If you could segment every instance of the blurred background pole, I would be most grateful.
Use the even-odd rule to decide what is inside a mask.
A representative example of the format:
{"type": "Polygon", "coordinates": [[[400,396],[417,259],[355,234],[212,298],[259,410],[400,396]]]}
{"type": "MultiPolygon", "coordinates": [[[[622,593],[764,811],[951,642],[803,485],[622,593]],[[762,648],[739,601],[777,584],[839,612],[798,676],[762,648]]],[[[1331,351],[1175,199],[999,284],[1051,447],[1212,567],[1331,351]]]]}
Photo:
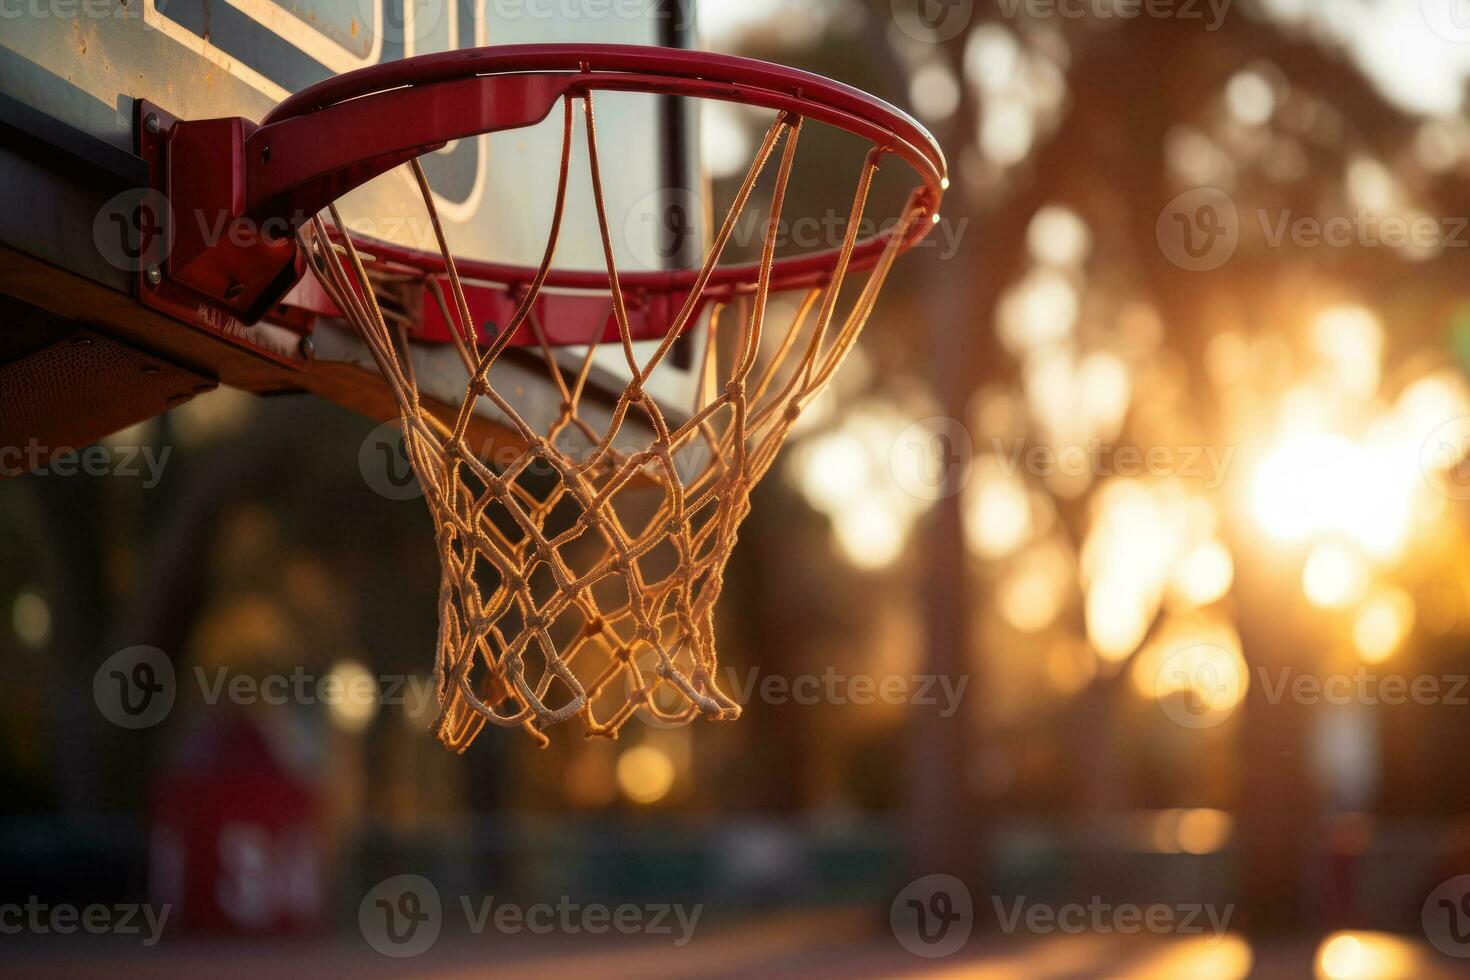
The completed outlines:
{"type": "MultiPolygon", "coordinates": [[[[977,601],[967,563],[961,492],[971,469],[969,458],[940,461],[946,486],[920,533],[920,596],[927,630],[920,673],[955,679],[968,675],[968,684],[955,712],[946,718],[933,710],[912,712],[908,802],[909,866],[913,874],[950,873],[962,878],[979,894],[986,890],[989,825],[973,791],[975,759],[981,758],[977,707],[984,698],[983,656],[972,648],[974,633],[971,610],[977,601]]],[[[971,209],[958,163],[967,148],[976,145],[978,106],[970,85],[961,85],[960,105],[936,135],[954,164],[943,220],[953,228],[962,229],[954,256],[931,251],[914,269],[928,333],[915,341],[925,343],[934,391],[943,414],[968,429],[969,400],[980,378],[978,352],[990,322],[982,312],[993,308],[995,292],[985,296],[982,278],[976,274],[978,222],[964,223],[971,209]]],[[[964,79],[965,32],[939,48],[956,77],[964,79]]]]}
{"type": "Polygon", "coordinates": [[[1300,590],[1295,563],[1239,546],[1236,590],[1242,643],[1251,672],[1240,725],[1239,755],[1248,762],[1241,767],[1239,832],[1242,926],[1251,937],[1309,933],[1321,926],[1320,912],[1325,903],[1320,875],[1316,872],[1328,831],[1325,801],[1311,773],[1313,707],[1291,697],[1278,697],[1268,691],[1268,682],[1320,670],[1325,661],[1319,658],[1322,638],[1308,628],[1299,609],[1282,609],[1282,598],[1300,590]]]}

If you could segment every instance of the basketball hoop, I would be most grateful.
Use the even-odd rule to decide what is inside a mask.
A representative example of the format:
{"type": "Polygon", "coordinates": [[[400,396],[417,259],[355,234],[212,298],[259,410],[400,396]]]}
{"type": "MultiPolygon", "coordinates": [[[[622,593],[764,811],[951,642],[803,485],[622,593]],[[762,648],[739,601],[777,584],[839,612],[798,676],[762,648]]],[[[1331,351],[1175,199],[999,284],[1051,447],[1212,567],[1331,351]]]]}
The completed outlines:
{"type": "Polygon", "coordinates": [[[944,156],[920,124],[878,99],[819,76],[745,59],[669,49],[594,45],[536,45],[467,50],[410,59],[337,76],[285,100],[257,126],[236,119],[177,124],[170,136],[170,193],[176,207],[228,196],[237,216],[315,216],[291,223],[295,237],[257,241],[252,249],[177,240],[168,258],[170,278],[251,319],[275,309],[307,266],[339,314],[362,336],[400,408],[405,446],[432,514],[442,571],[437,666],[440,741],[462,753],[486,724],[523,728],[544,745],[552,727],[579,716],[588,735],[613,737],[641,709],[665,723],[735,718],[741,710],[718,686],[713,613],[752,487],[765,475],[800,412],[824,389],[869,317],[894,260],[932,228],[946,183],[944,156]],[[614,254],[598,152],[595,95],[603,90],[724,100],[771,110],[775,115],[699,268],[666,272],[621,273],[614,254]],[[538,124],[560,105],[563,135],[556,198],[543,258],[535,269],[457,260],[451,254],[418,156],[460,138],[538,124]],[[809,121],[835,126],[872,144],[853,179],[854,195],[843,241],[828,252],[777,258],[777,232],[802,130],[809,121]],[[410,167],[438,237],[439,253],[422,252],[350,236],[333,202],[370,178],[404,164],[410,167]],[[556,269],[578,111],[585,117],[587,161],[606,270],[597,272],[556,269]],[[701,400],[688,421],[672,422],[645,388],[687,329],[707,321],[710,335],[700,369],[701,400]],[[421,399],[406,342],[439,329],[456,348],[466,373],[465,395],[456,411],[443,418],[421,399]],[[515,393],[498,387],[492,370],[512,345],[535,351],[561,397],[560,415],[548,426],[534,427],[517,411],[515,393]],[[904,162],[918,178],[905,206],[887,230],[864,240],[859,234],[878,165],[889,156],[904,162]],[[620,347],[631,377],[601,428],[581,411],[593,356],[601,344],[620,347]],[[720,265],[735,228],[773,157],[777,159],[759,262],[720,265]],[[493,464],[480,458],[466,436],[475,405],[483,400],[505,419],[519,448],[514,459],[493,464]],[[403,281],[424,286],[423,313],[408,317],[390,302],[403,281]],[[771,293],[792,294],[790,321],[775,324],[771,293]],[[843,285],[864,272],[867,278],[841,313],[843,285]],[[222,161],[243,184],[219,188],[222,161]],[[581,369],[568,369],[562,349],[577,348],[581,369]],[[632,429],[652,433],[641,445],[627,445],[632,429]],[[637,341],[657,341],[652,354],[636,352],[637,341]]]}

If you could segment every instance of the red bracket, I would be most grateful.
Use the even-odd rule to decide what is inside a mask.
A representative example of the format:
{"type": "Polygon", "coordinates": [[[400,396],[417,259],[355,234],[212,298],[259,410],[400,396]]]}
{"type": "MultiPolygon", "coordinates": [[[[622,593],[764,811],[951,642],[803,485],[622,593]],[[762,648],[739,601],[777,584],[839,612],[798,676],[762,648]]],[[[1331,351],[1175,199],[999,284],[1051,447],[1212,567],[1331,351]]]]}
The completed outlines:
{"type": "Polygon", "coordinates": [[[244,298],[244,282],[276,266],[270,277],[281,276],[280,263],[284,260],[295,278],[296,248],[238,248],[232,243],[247,241],[231,217],[241,191],[240,170],[230,165],[228,152],[251,124],[243,120],[225,119],[186,124],[145,99],[135,102],[136,150],[149,167],[150,185],[169,204],[161,221],[162,232],[146,242],[144,264],[137,277],[137,296],[145,305],[233,345],[293,369],[303,370],[307,361],[300,349],[299,334],[310,329],[286,307],[269,309],[256,316],[247,315],[243,304],[226,299],[227,295],[244,298]],[[184,192],[171,176],[192,174],[191,190],[184,192]],[[259,323],[266,311],[276,323],[259,323]],[[276,324],[293,324],[296,335],[276,324]]]}

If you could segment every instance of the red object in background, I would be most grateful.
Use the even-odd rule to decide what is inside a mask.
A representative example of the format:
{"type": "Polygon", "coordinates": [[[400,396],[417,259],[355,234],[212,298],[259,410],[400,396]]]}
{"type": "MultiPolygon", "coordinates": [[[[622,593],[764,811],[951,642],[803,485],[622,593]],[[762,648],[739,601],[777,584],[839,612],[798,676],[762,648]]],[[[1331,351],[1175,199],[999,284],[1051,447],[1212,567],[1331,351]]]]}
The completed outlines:
{"type": "Polygon", "coordinates": [[[186,756],[177,760],[154,785],[150,842],[151,890],[154,902],[172,904],[170,927],[191,931],[280,934],[313,931],[325,922],[321,848],[315,822],[317,798],[313,787],[283,766],[260,729],[243,718],[196,735],[186,756]]]}

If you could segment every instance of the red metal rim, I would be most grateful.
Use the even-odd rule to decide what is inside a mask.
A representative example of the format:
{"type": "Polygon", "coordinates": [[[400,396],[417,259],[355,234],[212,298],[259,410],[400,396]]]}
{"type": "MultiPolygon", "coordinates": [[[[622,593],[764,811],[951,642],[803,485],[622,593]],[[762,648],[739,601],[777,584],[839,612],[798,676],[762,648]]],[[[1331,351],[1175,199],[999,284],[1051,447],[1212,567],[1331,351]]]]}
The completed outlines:
{"type": "MultiPolygon", "coordinates": [[[[945,157],[929,131],[902,110],[851,86],[811,73],[753,59],[677,49],[626,45],[547,44],[498,46],[438,53],[374,66],[333,77],[287,98],[261,120],[262,127],[332,110],[333,106],[394,90],[470,77],[555,72],[574,76],[573,91],[618,90],[722,100],[794,113],[834,126],[872,142],[879,149],[904,161],[918,177],[923,213],[910,228],[899,250],[906,251],[925,237],[937,220],[939,205],[948,183],[945,157]]],[[[772,289],[812,288],[825,284],[839,261],[839,248],[777,260],[772,273],[772,289]]],[[[618,277],[625,288],[669,293],[691,287],[698,275],[696,268],[671,272],[629,272],[618,277]]],[[[512,285],[533,280],[536,269],[490,262],[457,260],[455,265],[467,279],[512,285]]],[[[442,256],[375,241],[365,245],[382,258],[434,272],[444,271],[442,256]]],[[[759,273],[756,263],[717,267],[709,283],[711,292],[731,293],[754,284],[759,273]]],[[[545,283],[549,288],[608,289],[606,272],[553,270],[545,283]]],[[[858,242],[848,268],[858,272],[876,263],[889,242],[886,231],[858,242]]]]}

